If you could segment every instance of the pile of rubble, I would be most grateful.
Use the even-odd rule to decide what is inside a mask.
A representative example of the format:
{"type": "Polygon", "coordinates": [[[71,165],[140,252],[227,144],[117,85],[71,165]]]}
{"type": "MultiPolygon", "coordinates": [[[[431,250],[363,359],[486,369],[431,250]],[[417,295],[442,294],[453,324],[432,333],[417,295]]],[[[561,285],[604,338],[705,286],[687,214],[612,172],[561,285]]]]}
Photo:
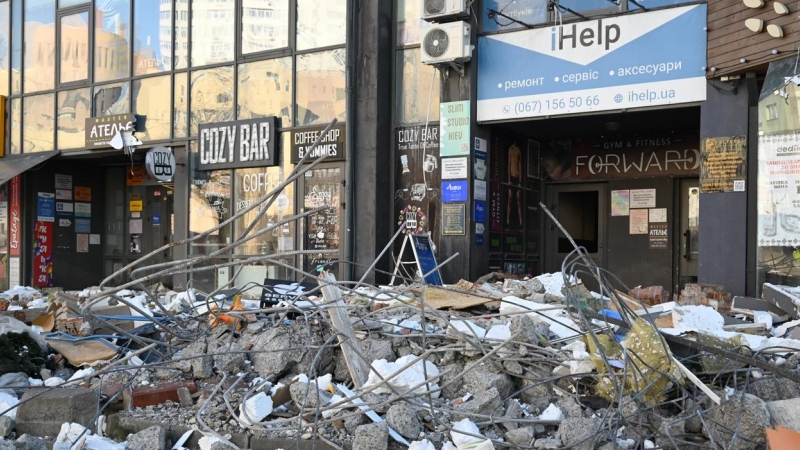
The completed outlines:
{"type": "MultiPolygon", "coordinates": [[[[789,314],[776,315],[777,300],[735,300],[725,316],[707,305],[663,303],[646,307],[631,294],[601,289],[604,294],[592,293],[573,275],[559,273],[521,281],[493,274],[473,284],[465,281],[453,286],[360,287],[353,290],[320,277],[326,289],[262,308],[259,301],[245,301],[235,292],[207,296],[193,290],[179,294],[160,287],[102,295],[101,291],[35,293],[45,311],[28,326],[10,317],[3,318],[2,335],[29,355],[27,364],[0,377],[0,448],[41,448],[46,442],[56,448],[114,449],[187,448],[291,448],[416,449],[683,448],[708,445],[743,449],[765,444],[774,424],[800,432],[800,374],[798,370],[800,342],[790,337],[794,329],[789,314]],[[729,327],[729,319],[765,323],[764,315],[737,306],[774,305],[760,336],[752,326],[729,327]],[[126,314],[96,314],[97,309],[130,308],[126,314]],[[101,306],[86,309],[93,295],[101,306]],[[347,318],[346,323],[336,322],[337,313],[347,318]]],[[[776,287],[784,301],[793,294],[776,287]]]]}

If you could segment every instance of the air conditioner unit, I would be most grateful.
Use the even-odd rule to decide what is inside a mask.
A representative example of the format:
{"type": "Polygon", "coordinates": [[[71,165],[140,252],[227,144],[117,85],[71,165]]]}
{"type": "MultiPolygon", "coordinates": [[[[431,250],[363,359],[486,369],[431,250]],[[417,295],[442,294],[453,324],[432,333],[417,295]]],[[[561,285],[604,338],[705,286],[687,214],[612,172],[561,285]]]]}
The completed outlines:
{"type": "Polygon", "coordinates": [[[471,33],[471,26],[466,22],[461,21],[441,24],[427,24],[420,27],[422,39],[421,46],[421,62],[424,64],[435,64],[453,62],[461,62],[468,61],[471,57],[472,47],[470,39],[471,33]]]}
{"type": "Polygon", "coordinates": [[[466,3],[466,0],[420,0],[422,5],[421,12],[422,19],[428,21],[461,16],[468,16],[468,11],[466,3]]]}

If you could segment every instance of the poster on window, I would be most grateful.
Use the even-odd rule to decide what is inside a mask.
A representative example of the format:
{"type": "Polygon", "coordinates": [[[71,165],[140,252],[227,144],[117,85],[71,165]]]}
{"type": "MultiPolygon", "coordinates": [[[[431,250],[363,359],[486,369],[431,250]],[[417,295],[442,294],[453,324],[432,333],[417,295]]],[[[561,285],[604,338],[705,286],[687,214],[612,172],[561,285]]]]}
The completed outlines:
{"type": "Polygon", "coordinates": [[[800,135],[773,135],[759,137],[759,168],[758,205],[759,223],[758,232],[758,246],[800,246],[800,135]]]}
{"type": "Polygon", "coordinates": [[[33,287],[53,287],[53,222],[39,221],[35,225],[34,236],[33,267],[33,287]]]}

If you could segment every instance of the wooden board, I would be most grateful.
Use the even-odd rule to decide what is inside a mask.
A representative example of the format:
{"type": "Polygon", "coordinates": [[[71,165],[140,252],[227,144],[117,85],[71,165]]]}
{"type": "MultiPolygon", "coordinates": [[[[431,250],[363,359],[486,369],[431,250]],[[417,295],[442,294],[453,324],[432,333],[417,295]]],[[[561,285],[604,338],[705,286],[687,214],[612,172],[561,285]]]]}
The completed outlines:
{"type": "Polygon", "coordinates": [[[84,364],[92,364],[98,361],[102,361],[109,360],[117,356],[117,352],[108,346],[95,340],[72,342],[52,340],[47,340],[47,343],[56,351],[64,356],[69,362],[75,366],[80,366],[84,364]]]}
{"type": "Polygon", "coordinates": [[[449,290],[429,286],[425,289],[423,299],[427,304],[436,309],[451,309],[458,310],[483,305],[497,300],[491,297],[486,297],[449,290]]]}

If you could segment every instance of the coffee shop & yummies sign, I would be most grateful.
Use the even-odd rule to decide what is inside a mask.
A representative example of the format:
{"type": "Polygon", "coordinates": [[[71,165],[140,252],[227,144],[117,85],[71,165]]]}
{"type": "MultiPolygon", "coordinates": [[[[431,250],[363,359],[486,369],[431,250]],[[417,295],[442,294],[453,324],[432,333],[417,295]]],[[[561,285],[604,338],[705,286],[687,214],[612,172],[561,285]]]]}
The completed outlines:
{"type": "Polygon", "coordinates": [[[201,124],[198,129],[199,165],[198,170],[212,170],[238,168],[263,167],[276,166],[278,162],[276,143],[276,117],[267,117],[230,122],[209,124],[201,124]]]}

